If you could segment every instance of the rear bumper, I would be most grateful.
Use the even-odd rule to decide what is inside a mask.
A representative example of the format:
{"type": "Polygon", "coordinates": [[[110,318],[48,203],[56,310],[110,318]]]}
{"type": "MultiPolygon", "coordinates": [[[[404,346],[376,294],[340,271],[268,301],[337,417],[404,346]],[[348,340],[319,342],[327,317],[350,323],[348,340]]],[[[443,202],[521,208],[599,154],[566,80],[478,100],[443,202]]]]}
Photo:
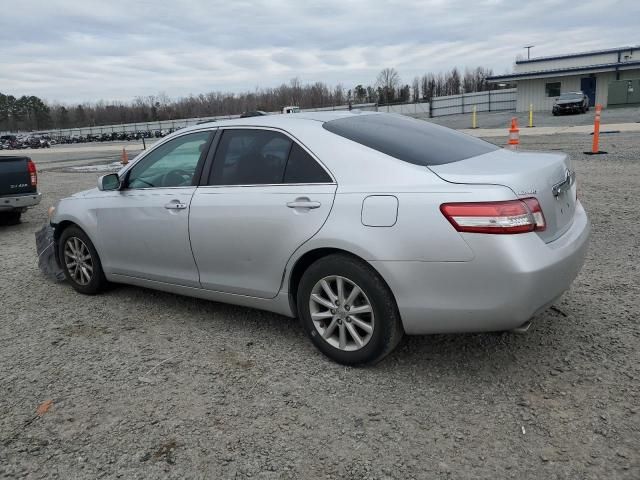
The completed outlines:
{"type": "Polygon", "coordinates": [[[464,234],[465,239],[475,254],[475,259],[465,262],[371,262],[388,283],[396,298],[406,334],[417,334],[492,331],[509,330],[520,326],[536,314],[549,306],[567,290],[583,266],[588,246],[590,224],[582,206],[578,202],[572,227],[559,238],[549,244],[544,243],[537,234],[503,235],[464,234]]]}
{"type": "Polygon", "coordinates": [[[25,209],[34,206],[40,203],[42,194],[40,193],[30,193],[26,194],[11,196],[0,196],[0,211],[24,210],[25,209]]]}

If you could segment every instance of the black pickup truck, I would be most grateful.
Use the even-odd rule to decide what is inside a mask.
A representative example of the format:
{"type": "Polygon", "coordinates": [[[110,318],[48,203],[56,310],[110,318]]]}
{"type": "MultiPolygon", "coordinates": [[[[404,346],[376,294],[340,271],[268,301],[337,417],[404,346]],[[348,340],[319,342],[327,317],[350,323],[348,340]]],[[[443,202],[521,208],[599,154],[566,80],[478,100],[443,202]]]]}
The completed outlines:
{"type": "Polygon", "coordinates": [[[41,199],[41,195],[37,190],[37,172],[35,164],[29,157],[23,156],[0,156],[0,222],[7,223],[19,223],[21,215],[27,208],[38,204],[41,199]]]}

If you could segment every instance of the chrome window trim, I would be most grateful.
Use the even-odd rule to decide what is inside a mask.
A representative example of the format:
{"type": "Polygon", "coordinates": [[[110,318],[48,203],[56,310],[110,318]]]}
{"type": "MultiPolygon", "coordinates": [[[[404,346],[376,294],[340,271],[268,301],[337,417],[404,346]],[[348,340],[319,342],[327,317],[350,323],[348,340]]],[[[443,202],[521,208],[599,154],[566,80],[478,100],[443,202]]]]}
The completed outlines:
{"type": "Polygon", "coordinates": [[[164,187],[153,187],[133,188],[129,188],[121,190],[113,190],[119,192],[124,195],[128,194],[129,192],[146,191],[168,190],[185,189],[194,189],[199,187],[195,185],[188,186],[184,186],[164,187]]]}
{"type": "Polygon", "coordinates": [[[321,183],[320,182],[316,183],[287,183],[265,184],[244,184],[222,185],[202,185],[197,187],[198,189],[209,188],[225,188],[248,187],[267,187],[308,186],[336,186],[338,183],[330,182],[325,182],[321,183]]]}

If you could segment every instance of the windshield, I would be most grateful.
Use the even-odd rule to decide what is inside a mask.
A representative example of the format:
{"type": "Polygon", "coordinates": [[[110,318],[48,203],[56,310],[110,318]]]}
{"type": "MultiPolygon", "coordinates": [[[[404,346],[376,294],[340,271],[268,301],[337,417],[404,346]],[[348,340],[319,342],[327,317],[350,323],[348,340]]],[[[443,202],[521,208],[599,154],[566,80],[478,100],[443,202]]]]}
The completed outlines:
{"type": "Polygon", "coordinates": [[[565,93],[560,95],[559,100],[581,100],[582,98],[582,94],[578,93],[565,93]]]}

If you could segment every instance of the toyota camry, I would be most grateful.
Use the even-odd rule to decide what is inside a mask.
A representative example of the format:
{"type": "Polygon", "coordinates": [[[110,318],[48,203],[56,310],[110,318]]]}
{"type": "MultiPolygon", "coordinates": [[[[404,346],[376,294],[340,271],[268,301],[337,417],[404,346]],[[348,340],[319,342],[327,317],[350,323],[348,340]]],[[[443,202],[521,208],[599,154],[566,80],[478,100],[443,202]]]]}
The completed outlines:
{"type": "Polygon", "coordinates": [[[51,215],[58,262],[71,286],[83,294],[98,294],[109,282],[123,283],[297,316],[314,345],[335,361],[346,364],[375,363],[393,350],[404,334],[527,330],[531,318],[554,303],[569,287],[584,263],[590,228],[587,216],[577,197],[576,177],[567,154],[558,153],[515,152],[422,120],[375,112],[329,112],[263,116],[201,124],[170,134],[116,173],[99,177],[97,187],[61,200],[51,215]]]}

